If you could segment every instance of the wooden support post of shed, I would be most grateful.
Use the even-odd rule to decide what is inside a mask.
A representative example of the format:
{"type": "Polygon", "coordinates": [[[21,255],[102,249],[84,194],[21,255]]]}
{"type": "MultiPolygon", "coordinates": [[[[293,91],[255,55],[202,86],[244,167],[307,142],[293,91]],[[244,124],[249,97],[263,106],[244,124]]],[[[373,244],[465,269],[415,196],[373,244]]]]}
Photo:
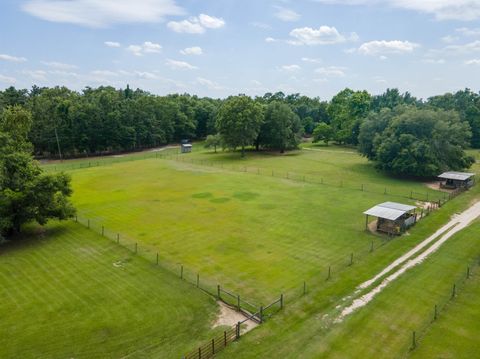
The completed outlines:
{"type": "Polygon", "coordinates": [[[369,216],[367,213],[366,216],[365,229],[368,230],[368,222],[369,216]]]}

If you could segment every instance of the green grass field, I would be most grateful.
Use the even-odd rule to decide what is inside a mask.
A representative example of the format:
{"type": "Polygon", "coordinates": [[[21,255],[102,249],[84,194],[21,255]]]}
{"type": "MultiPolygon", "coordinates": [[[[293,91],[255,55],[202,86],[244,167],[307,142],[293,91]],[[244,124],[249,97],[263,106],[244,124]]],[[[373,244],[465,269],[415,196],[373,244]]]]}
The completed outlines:
{"type": "MultiPolygon", "coordinates": [[[[423,328],[436,302],[443,300],[454,280],[463,273],[465,264],[480,253],[480,249],[474,239],[480,228],[478,223],[457,235],[429,260],[401,277],[367,306],[338,325],[329,325],[325,315],[333,315],[342,298],[352,293],[355,287],[434,232],[455,213],[468,207],[480,195],[477,187],[451,201],[415,226],[408,235],[392,239],[366,232],[363,211],[380,202],[391,201],[416,203],[408,198],[411,192],[439,199],[444,195],[417,181],[391,177],[375,171],[373,165],[348,148],[305,145],[305,149],[282,156],[270,153],[249,153],[244,160],[236,153],[213,153],[197,147],[193,154],[156,158],[160,154],[146,153],[114,158],[80,160],[46,165],[47,170],[67,170],[73,177],[74,201],[83,219],[90,218],[92,227],[98,232],[103,224],[111,234],[121,233],[121,242],[130,248],[137,241],[142,255],[152,260],[158,251],[162,266],[177,275],[181,264],[185,267],[184,275],[194,282],[198,272],[202,281],[214,292],[217,283],[255,302],[265,304],[285,292],[286,306],[284,310],[228,348],[221,357],[251,358],[262,357],[332,357],[337,358],[375,357],[396,358],[418,353],[408,351],[412,330],[423,328]],[[333,268],[332,279],[325,281],[329,265],[333,268]],[[303,280],[307,282],[307,295],[302,297],[303,280]],[[349,266],[350,254],[354,252],[354,264],[349,266]],[[375,250],[370,253],[372,240],[375,250]]],[[[418,352],[429,339],[428,332],[418,352]]],[[[209,335],[208,327],[202,335],[209,335]]]]}
{"type": "MultiPolygon", "coordinates": [[[[365,218],[362,212],[375,204],[389,200],[413,203],[409,198],[398,198],[387,192],[363,192],[359,189],[300,182],[288,179],[242,172],[174,160],[152,159],[139,161],[126,161],[109,166],[101,166],[72,171],[74,192],[73,200],[81,215],[139,242],[153,252],[159,252],[163,262],[173,266],[181,264],[194,276],[198,272],[214,286],[218,283],[253,300],[265,303],[287,290],[326,273],[328,266],[346,266],[352,252],[355,257],[368,253],[373,239],[375,247],[388,240],[365,232],[365,218]]],[[[366,182],[376,180],[384,185],[387,180],[391,187],[408,194],[411,187],[417,191],[436,193],[421,183],[412,183],[375,174],[370,164],[355,153],[306,151],[296,155],[294,162],[298,171],[325,173],[327,179],[342,173],[354,182],[357,177],[366,182]],[[350,168],[362,168],[358,173],[350,168]]],[[[278,171],[287,166],[291,156],[248,156],[244,163],[255,164],[262,161],[268,163],[278,171]]],[[[239,155],[230,153],[216,156],[235,165],[239,155]]],[[[210,152],[197,155],[210,156],[210,152]]]]}
{"type": "Polygon", "coordinates": [[[40,232],[38,228],[30,228],[21,240],[0,247],[0,358],[165,358],[180,357],[210,333],[210,326],[216,315],[217,307],[214,300],[167,272],[106,239],[74,223],[52,223],[40,232]]]}

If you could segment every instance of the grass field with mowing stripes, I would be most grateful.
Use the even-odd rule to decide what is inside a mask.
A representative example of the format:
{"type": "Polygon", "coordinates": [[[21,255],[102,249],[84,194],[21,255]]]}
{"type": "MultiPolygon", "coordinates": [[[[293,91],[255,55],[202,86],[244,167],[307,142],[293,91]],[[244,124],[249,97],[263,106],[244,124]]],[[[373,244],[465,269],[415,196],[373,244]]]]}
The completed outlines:
{"type": "Polygon", "coordinates": [[[29,228],[23,239],[0,246],[0,358],[14,358],[178,358],[213,333],[210,328],[218,309],[214,300],[167,272],[106,239],[99,236],[79,225],[71,223],[50,223],[44,231],[37,228],[29,228]]]}

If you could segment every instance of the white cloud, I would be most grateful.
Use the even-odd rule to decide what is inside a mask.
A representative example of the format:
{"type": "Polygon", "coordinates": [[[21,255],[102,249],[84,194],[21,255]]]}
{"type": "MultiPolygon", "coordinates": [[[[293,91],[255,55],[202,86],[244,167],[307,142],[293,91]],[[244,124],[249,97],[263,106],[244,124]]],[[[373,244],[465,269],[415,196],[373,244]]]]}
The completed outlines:
{"type": "Polygon", "coordinates": [[[116,77],[120,75],[116,72],[108,70],[93,70],[95,71],[91,71],[91,74],[95,76],[110,77],[116,77]]]}
{"type": "Polygon", "coordinates": [[[206,29],[217,29],[222,27],[225,25],[225,21],[221,18],[210,16],[205,14],[201,14],[197,17],[190,17],[189,19],[180,21],[172,21],[168,22],[167,27],[174,31],[178,33],[200,34],[205,33],[206,29]]]}
{"type": "Polygon", "coordinates": [[[472,60],[468,60],[464,62],[467,65],[480,65],[480,59],[470,59],[472,60]]]}
{"type": "Polygon", "coordinates": [[[476,0],[315,0],[318,2],[332,4],[363,5],[385,5],[397,8],[415,11],[432,15],[438,20],[451,20],[472,21],[480,18],[480,2],[476,0]]]}
{"type": "Polygon", "coordinates": [[[75,65],[69,64],[53,61],[49,62],[45,61],[42,61],[42,64],[49,67],[59,70],[69,70],[76,69],[79,68],[75,65]]]}
{"type": "Polygon", "coordinates": [[[150,72],[134,71],[135,76],[141,79],[151,80],[155,80],[160,78],[155,74],[150,72]]]}
{"type": "Polygon", "coordinates": [[[315,73],[328,77],[344,77],[346,76],[345,72],[346,68],[345,67],[333,66],[329,66],[327,67],[322,67],[315,69],[315,73]]]}
{"type": "Polygon", "coordinates": [[[423,59],[422,62],[428,64],[445,64],[446,62],[445,60],[441,58],[440,59],[430,58],[426,58],[428,59],[423,59]]]}
{"type": "Polygon", "coordinates": [[[217,83],[211,80],[205,78],[197,77],[196,82],[197,80],[197,83],[208,88],[208,89],[215,90],[223,90],[224,88],[224,87],[217,83]]]}
{"type": "Polygon", "coordinates": [[[201,34],[205,32],[205,30],[198,21],[194,20],[184,20],[180,21],[172,21],[168,22],[167,27],[174,31],[178,33],[200,34],[201,34]]]}
{"type": "Polygon", "coordinates": [[[130,52],[136,56],[142,56],[145,54],[153,53],[157,53],[161,52],[162,46],[156,43],[153,43],[149,41],[147,41],[140,45],[130,45],[125,49],[130,52]]]}
{"type": "Polygon", "coordinates": [[[271,37],[267,37],[266,39],[265,37],[265,42],[270,43],[277,42],[278,40],[271,37]]]}
{"type": "Polygon", "coordinates": [[[301,16],[293,10],[279,6],[275,6],[276,11],[274,14],[275,17],[283,21],[290,22],[298,21],[299,20],[301,16]]]}
{"type": "Polygon", "coordinates": [[[197,69],[197,67],[192,65],[187,62],[183,61],[179,61],[170,59],[167,59],[166,65],[173,69],[181,69],[192,70],[197,69]]]}
{"type": "Polygon", "coordinates": [[[267,24],[260,22],[253,22],[250,24],[254,27],[266,30],[269,29],[271,29],[271,26],[267,24]]]}
{"type": "Polygon", "coordinates": [[[42,70],[23,70],[22,73],[36,80],[46,80],[46,78],[47,72],[42,70]]]}
{"type": "Polygon", "coordinates": [[[451,53],[462,54],[476,52],[480,51],[480,40],[479,40],[468,43],[459,45],[450,45],[445,47],[441,52],[446,52],[451,53]]]}
{"type": "Polygon", "coordinates": [[[163,21],[167,16],[184,14],[184,10],[175,4],[175,0],[103,0],[99,1],[87,0],[28,0],[22,7],[23,10],[32,15],[48,21],[74,24],[91,27],[104,27],[119,23],[154,23],[163,21]]]}
{"type": "Polygon", "coordinates": [[[370,55],[375,56],[385,54],[395,54],[410,53],[414,51],[414,49],[421,45],[407,41],[394,40],[390,41],[380,40],[377,40],[364,43],[359,47],[358,52],[365,55],[370,55]]]}
{"type": "Polygon", "coordinates": [[[325,26],[321,26],[317,29],[308,27],[298,28],[293,29],[290,33],[290,36],[294,38],[293,40],[288,40],[287,42],[294,45],[324,45],[340,43],[347,41],[346,37],[338,32],[335,27],[325,26]]]}
{"type": "Polygon", "coordinates": [[[0,54],[0,60],[2,60],[12,62],[25,62],[28,60],[24,57],[17,57],[5,54],[0,54]]]}
{"type": "Polygon", "coordinates": [[[456,36],[448,35],[443,37],[442,36],[441,40],[446,43],[452,43],[460,39],[456,36]]]}
{"type": "Polygon", "coordinates": [[[215,29],[223,27],[225,25],[225,21],[221,18],[219,18],[211,16],[204,14],[200,14],[198,18],[201,25],[206,28],[215,29]]]}
{"type": "Polygon", "coordinates": [[[6,83],[9,84],[14,84],[16,81],[16,79],[12,77],[2,75],[1,73],[0,75],[0,82],[6,83]]]}
{"type": "Polygon", "coordinates": [[[296,72],[302,69],[301,68],[299,65],[293,64],[291,65],[284,65],[280,67],[281,70],[289,72],[296,72]]]}
{"type": "Polygon", "coordinates": [[[315,58],[303,57],[300,59],[304,62],[311,63],[317,63],[317,64],[322,62],[323,61],[319,58],[315,58]]]}
{"type": "Polygon", "coordinates": [[[121,47],[121,44],[119,42],[109,41],[105,41],[104,43],[107,47],[111,47],[116,48],[121,47]]]}
{"type": "Polygon", "coordinates": [[[465,36],[480,36],[480,28],[469,28],[463,27],[461,28],[457,28],[455,31],[465,36]]]}
{"type": "Polygon", "coordinates": [[[203,51],[201,47],[195,46],[193,47],[189,47],[182,50],[180,50],[180,53],[184,55],[199,55],[203,54],[203,51]]]}

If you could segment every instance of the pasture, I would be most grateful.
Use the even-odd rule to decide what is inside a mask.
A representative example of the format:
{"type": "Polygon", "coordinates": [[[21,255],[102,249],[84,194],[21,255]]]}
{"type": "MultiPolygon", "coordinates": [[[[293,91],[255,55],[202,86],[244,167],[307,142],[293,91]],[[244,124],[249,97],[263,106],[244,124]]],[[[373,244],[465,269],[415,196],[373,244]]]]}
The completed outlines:
{"type": "Polygon", "coordinates": [[[152,357],[165,358],[178,357],[209,333],[218,309],[214,300],[160,268],[151,264],[127,250],[77,224],[52,222],[45,229],[29,228],[22,239],[2,246],[0,254],[0,301],[0,358],[129,358],[152,357]]]}
{"type": "MultiPolygon", "coordinates": [[[[98,232],[102,225],[112,233],[121,233],[121,242],[130,248],[137,242],[141,253],[151,261],[159,252],[160,266],[169,269],[175,286],[180,267],[184,267],[183,275],[193,282],[198,273],[201,282],[214,293],[217,284],[259,304],[266,304],[285,292],[287,305],[283,312],[229,347],[222,357],[297,357],[300,352],[307,357],[348,357],[354,355],[394,357],[408,355],[412,331],[423,328],[436,301],[443,300],[451,285],[463,272],[466,263],[479,254],[471,232],[462,231],[425,263],[406,274],[364,308],[339,324],[331,325],[327,319],[337,312],[336,306],[361,283],[434,232],[453,214],[466,208],[479,195],[477,187],[450,202],[420,222],[404,236],[394,239],[365,231],[365,217],[362,212],[375,204],[386,201],[421,204],[408,196],[413,192],[431,198],[443,198],[443,194],[413,180],[390,177],[376,171],[371,164],[348,148],[306,145],[307,149],[283,155],[268,153],[249,153],[244,160],[236,153],[215,153],[199,149],[188,155],[144,153],[112,158],[69,161],[46,165],[49,170],[65,169],[72,175],[74,192],[73,200],[85,225],[87,217],[98,232]],[[304,280],[307,284],[307,295],[301,296],[304,280]],[[326,281],[329,266],[333,277],[326,281]]],[[[205,326],[203,336],[212,334],[205,326]]],[[[476,223],[469,231],[479,230],[476,223]]]]}
{"type": "Polygon", "coordinates": [[[71,171],[74,191],[73,200],[82,216],[136,241],[153,254],[158,251],[162,262],[178,273],[181,264],[193,278],[197,273],[214,287],[218,284],[258,302],[266,303],[283,292],[301,286],[303,282],[326,275],[329,267],[346,267],[353,253],[355,258],[369,252],[372,244],[377,247],[388,242],[387,238],[365,232],[365,217],[362,212],[377,203],[389,200],[416,203],[407,196],[412,191],[440,195],[420,183],[389,178],[376,173],[364,158],[346,151],[300,151],[288,156],[253,155],[242,161],[242,166],[257,166],[278,172],[294,164],[297,173],[323,174],[324,184],[304,182],[293,179],[232,170],[227,165],[237,166],[238,153],[214,154],[207,152],[167,160],[152,158],[139,161],[123,161],[111,166],[98,166],[71,171]],[[223,163],[224,167],[187,162],[203,156],[210,156],[223,163]],[[353,189],[353,184],[362,182],[383,187],[379,192],[361,191],[359,187],[353,189]],[[387,184],[398,193],[406,193],[403,198],[382,189],[387,184]],[[343,186],[325,184],[343,177],[343,186]]]}

